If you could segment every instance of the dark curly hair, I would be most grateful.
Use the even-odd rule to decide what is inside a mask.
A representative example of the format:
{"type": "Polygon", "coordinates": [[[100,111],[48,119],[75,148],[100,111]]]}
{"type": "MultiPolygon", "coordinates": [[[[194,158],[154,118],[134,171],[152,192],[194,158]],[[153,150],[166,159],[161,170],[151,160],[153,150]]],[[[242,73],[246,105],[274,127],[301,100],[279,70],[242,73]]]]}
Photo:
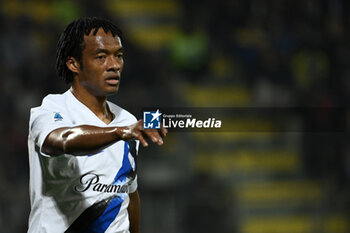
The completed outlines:
{"type": "Polygon", "coordinates": [[[106,33],[111,32],[113,36],[118,36],[122,41],[122,32],[118,27],[108,20],[102,18],[94,17],[84,17],[75,20],[68,25],[64,30],[60,36],[56,49],[56,71],[58,76],[63,78],[67,84],[73,82],[74,77],[74,73],[69,70],[66,64],[67,58],[72,57],[76,58],[81,65],[82,58],[82,52],[85,48],[84,39],[84,35],[89,35],[94,28],[93,35],[97,35],[96,34],[99,28],[102,28],[106,33]]]}

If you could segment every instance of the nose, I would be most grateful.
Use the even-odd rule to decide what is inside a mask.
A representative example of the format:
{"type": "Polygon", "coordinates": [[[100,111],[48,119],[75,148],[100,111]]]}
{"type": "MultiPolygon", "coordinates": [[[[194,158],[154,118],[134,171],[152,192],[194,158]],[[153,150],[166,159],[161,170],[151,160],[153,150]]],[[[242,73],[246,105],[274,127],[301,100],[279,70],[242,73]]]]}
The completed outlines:
{"type": "Polygon", "coordinates": [[[123,62],[119,60],[119,59],[114,56],[110,56],[108,60],[107,67],[107,71],[111,71],[116,72],[121,70],[122,66],[122,64],[123,62]]]}

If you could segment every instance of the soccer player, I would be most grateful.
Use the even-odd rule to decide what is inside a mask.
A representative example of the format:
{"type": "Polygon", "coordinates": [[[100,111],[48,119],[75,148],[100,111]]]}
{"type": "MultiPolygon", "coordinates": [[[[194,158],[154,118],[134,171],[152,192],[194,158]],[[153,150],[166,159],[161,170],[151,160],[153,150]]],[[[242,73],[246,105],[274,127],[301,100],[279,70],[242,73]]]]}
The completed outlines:
{"type": "Polygon", "coordinates": [[[119,87],[124,62],[122,40],[120,30],[111,22],[100,18],[84,17],[71,22],[65,29],[61,35],[57,46],[56,67],[58,75],[71,85],[70,89],[62,94],[48,95],[43,100],[41,106],[31,109],[28,140],[30,175],[30,188],[31,210],[29,218],[29,233],[49,233],[78,232],[139,233],[140,206],[137,188],[137,157],[139,142],[144,146],[148,146],[146,138],[159,145],[163,144],[162,138],[167,134],[166,129],[143,129],[142,120],[137,121],[133,115],[120,107],[106,100],[107,96],[116,93],[119,87]]]}

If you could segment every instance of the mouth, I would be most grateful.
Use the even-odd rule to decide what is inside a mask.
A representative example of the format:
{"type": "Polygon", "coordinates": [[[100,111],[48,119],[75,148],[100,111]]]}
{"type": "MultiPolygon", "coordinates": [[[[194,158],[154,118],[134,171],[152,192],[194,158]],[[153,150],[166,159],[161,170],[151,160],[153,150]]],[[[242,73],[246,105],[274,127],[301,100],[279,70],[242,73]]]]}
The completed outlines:
{"type": "Polygon", "coordinates": [[[119,84],[120,77],[118,76],[111,76],[113,77],[109,77],[105,79],[105,82],[110,85],[115,86],[119,84]]]}

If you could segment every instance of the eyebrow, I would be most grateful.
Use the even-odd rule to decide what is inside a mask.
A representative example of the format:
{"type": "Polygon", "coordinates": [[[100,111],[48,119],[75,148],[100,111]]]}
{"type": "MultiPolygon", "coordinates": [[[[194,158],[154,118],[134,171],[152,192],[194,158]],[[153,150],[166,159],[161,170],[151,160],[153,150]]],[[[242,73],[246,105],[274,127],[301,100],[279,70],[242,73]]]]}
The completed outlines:
{"type": "MultiPolygon", "coordinates": [[[[98,48],[95,50],[95,54],[102,53],[108,53],[106,54],[111,53],[111,51],[106,49],[98,48]]],[[[122,47],[118,49],[114,52],[124,52],[124,48],[122,47]]]]}

